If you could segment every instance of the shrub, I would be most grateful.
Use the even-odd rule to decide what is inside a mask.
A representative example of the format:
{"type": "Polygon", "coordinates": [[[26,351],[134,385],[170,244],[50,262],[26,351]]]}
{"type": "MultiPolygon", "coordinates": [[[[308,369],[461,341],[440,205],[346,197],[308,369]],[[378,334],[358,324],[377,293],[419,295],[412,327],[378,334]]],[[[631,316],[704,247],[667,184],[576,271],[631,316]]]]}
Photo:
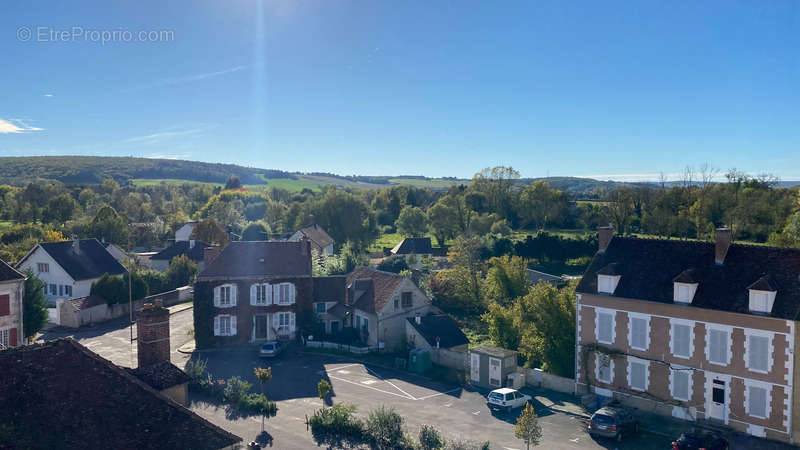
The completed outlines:
{"type": "Polygon", "coordinates": [[[227,381],[223,396],[224,400],[229,403],[235,405],[239,405],[248,394],[252,384],[235,376],[227,380],[227,381]]]}
{"type": "Polygon", "coordinates": [[[364,426],[361,420],[354,416],[356,408],[354,405],[348,405],[341,403],[328,408],[324,408],[316,411],[309,420],[312,436],[317,444],[332,448],[353,447],[360,445],[364,440],[364,426]]]}
{"type": "Polygon", "coordinates": [[[370,412],[365,424],[366,438],[373,449],[386,450],[404,448],[408,446],[405,437],[403,429],[403,418],[392,408],[387,408],[382,406],[377,409],[370,412]]]}
{"type": "Polygon", "coordinates": [[[435,427],[428,425],[422,425],[420,429],[418,438],[420,446],[422,450],[440,450],[444,445],[444,440],[439,431],[435,427]]]}
{"type": "Polygon", "coordinates": [[[387,258],[377,265],[377,269],[388,272],[396,273],[400,273],[401,271],[409,269],[408,264],[404,256],[400,255],[396,255],[387,258]]]}
{"type": "Polygon", "coordinates": [[[196,383],[204,379],[205,374],[207,366],[207,360],[198,359],[188,361],[184,369],[184,371],[189,377],[192,383],[196,383]]]}
{"type": "Polygon", "coordinates": [[[237,405],[241,411],[264,416],[269,417],[276,415],[277,410],[277,406],[274,401],[270,401],[262,394],[246,394],[241,399],[237,405]]]}

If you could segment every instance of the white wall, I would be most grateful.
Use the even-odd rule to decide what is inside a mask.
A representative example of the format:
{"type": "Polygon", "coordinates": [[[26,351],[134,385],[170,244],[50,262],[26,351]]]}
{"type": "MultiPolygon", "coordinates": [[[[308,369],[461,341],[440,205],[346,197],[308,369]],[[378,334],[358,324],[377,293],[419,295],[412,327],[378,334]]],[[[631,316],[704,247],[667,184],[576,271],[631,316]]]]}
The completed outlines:
{"type": "Polygon", "coordinates": [[[18,270],[24,272],[29,269],[40,279],[46,284],[45,298],[49,304],[55,305],[56,299],[60,298],[75,298],[88,295],[88,289],[85,294],[80,294],[77,290],[76,284],[72,278],[64,271],[48,253],[44,251],[41,247],[37,246],[35,250],[23,263],[18,270]],[[72,297],[68,297],[65,295],[53,295],[50,291],[50,284],[63,285],[68,285],[73,287],[73,293],[72,297]],[[49,265],[49,272],[43,273],[38,273],[38,263],[45,263],[49,265]]]}
{"type": "Polygon", "coordinates": [[[23,332],[22,309],[22,303],[23,287],[24,281],[18,281],[0,282],[0,295],[9,295],[9,303],[10,315],[0,316],[0,329],[6,329],[17,328],[17,344],[21,345],[24,339],[23,332]]]}
{"type": "Polygon", "coordinates": [[[405,278],[395,290],[389,300],[384,306],[378,315],[379,322],[380,326],[378,330],[378,340],[383,341],[387,349],[397,349],[404,343],[406,336],[406,319],[410,317],[414,317],[418,314],[422,316],[427,315],[431,307],[431,302],[419,288],[409,279],[405,278]],[[412,292],[412,306],[409,308],[402,307],[402,292],[412,292]],[[398,303],[398,307],[395,309],[395,299],[398,303]]]}

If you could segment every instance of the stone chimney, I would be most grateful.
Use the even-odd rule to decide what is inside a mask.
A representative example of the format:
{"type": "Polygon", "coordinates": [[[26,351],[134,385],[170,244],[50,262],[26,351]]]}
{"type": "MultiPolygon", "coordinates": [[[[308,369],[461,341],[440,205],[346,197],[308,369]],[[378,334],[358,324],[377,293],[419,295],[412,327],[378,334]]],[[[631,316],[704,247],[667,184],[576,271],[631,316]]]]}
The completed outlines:
{"type": "Polygon", "coordinates": [[[611,225],[606,226],[598,227],[598,253],[604,253],[614,236],[614,227],[611,225]]]}
{"type": "Polygon", "coordinates": [[[726,227],[722,227],[715,230],[715,263],[718,265],[722,265],[732,241],[732,233],[730,229],[726,227]]]}
{"type": "Polygon", "coordinates": [[[76,235],[72,235],[72,249],[74,253],[79,254],[80,254],[80,241],[76,235]]]}
{"type": "Polygon", "coordinates": [[[161,362],[170,362],[170,339],[169,310],[162,306],[159,300],[155,305],[150,303],[144,304],[142,310],[137,312],[136,317],[137,334],[138,368],[146,367],[161,362]]]}
{"type": "Polygon", "coordinates": [[[217,246],[208,247],[204,248],[204,267],[208,267],[211,262],[219,255],[221,251],[221,247],[217,246]]]}
{"type": "Polygon", "coordinates": [[[196,241],[194,239],[190,239],[189,242],[189,249],[193,249],[195,247],[196,241]]]}
{"type": "Polygon", "coordinates": [[[300,249],[301,255],[309,255],[311,252],[311,243],[309,239],[307,237],[303,236],[300,241],[300,249]]]}

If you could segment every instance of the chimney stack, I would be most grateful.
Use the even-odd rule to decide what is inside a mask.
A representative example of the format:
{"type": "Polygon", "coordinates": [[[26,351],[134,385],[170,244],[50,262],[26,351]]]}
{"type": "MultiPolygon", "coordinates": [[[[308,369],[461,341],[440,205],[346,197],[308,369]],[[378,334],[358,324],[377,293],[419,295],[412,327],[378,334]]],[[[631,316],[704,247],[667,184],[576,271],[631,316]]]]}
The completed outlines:
{"type": "Polygon", "coordinates": [[[732,233],[730,229],[726,227],[722,227],[715,230],[715,263],[718,265],[722,265],[732,241],[732,233]]]}
{"type": "Polygon", "coordinates": [[[419,313],[415,316],[415,321],[417,325],[421,324],[421,317],[419,313]]]}
{"type": "Polygon", "coordinates": [[[221,251],[221,247],[217,246],[208,247],[204,248],[204,267],[208,267],[211,262],[219,255],[221,251]]]}
{"type": "Polygon", "coordinates": [[[196,241],[194,239],[190,239],[189,242],[189,248],[192,249],[196,246],[195,245],[196,241]]]}
{"type": "Polygon", "coordinates": [[[606,226],[598,227],[598,253],[604,253],[614,236],[614,227],[611,225],[606,226]]]}
{"type": "Polygon", "coordinates": [[[161,362],[170,362],[170,339],[169,310],[163,307],[158,302],[154,305],[148,302],[136,315],[138,360],[138,367],[143,368],[161,362]]]}
{"type": "Polygon", "coordinates": [[[311,248],[310,241],[307,237],[303,236],[300,241],[300,247],[301,255],[309,255],[311,248]]]}
{"type": "Polygon", "coordinates": [[[77,236],[73,236],[72,245],[72,250],[75,252],[73,253],[79,254],[80,252],[80,242],[77,236]]]}

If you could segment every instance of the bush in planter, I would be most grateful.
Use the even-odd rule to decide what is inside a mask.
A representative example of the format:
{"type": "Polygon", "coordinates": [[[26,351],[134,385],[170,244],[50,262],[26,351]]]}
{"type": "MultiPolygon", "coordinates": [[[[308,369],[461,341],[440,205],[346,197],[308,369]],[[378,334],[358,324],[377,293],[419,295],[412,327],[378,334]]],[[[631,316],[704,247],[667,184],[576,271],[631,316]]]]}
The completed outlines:
{"type": "Polygon", "coordinates": [[[419,440],[420,448],[423,450],[438,450],[444,447],[445,442],[439,431],[434,427],[430,425],[421,425],[418,438],[419,440]]]}
{"type": "Polygon", "coordinates": [[[227,402],[233,405],[239,405],[245,397],[247,397],[252,384],[235,376],[227,380],[223,395],[223,399],[227,402]]]}
{"type": "Polygon", "coordinates": [[[248,394],[241,398],[241,399],[237,406],[244,412],[269,417],[275,416],[277,411],[277,406],[274,401],[270,401],[262,394],[248,394]]]}
{"type": "Polygon", "coordinates": [[[403,428],[403,418],[392,408],[386,408],[382,406],[377,409],[371,411],[365,423],[365,429],[366,439],[372,448],[382,450],[402,449],[411,447],[405,436],[403,428]]]}
{"type": "Polygon", "coordinates": [[[336,448],[355,447],[361,444],[364,440],[364,425],[362,421],[354,416],[356,406],[340,403],[328,408],[323,408],[315,412],[309,420],[312,436],[317,445],[323,445],[330,448],[336,448]]]}

